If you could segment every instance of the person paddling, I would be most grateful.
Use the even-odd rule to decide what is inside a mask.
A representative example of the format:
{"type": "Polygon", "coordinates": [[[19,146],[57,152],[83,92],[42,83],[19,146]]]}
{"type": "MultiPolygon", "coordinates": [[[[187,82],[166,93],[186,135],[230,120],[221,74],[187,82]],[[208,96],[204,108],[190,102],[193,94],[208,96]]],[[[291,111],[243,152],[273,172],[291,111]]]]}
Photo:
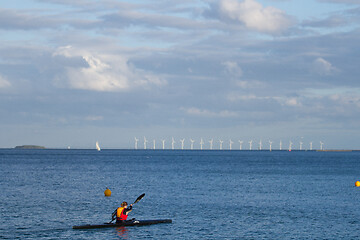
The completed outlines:
{"type": "Polygon", "coordinates": [[[116,218],[116,223],[122,223],[122,222],[127,220],[128,215],[132,210],[132,203],[128,208],[128,204],[127,202],[123,202],[122,204],[121,202],[121,207],[118,207],[112,214],[112,220],[115,220],[115,216],[116,218]]]}

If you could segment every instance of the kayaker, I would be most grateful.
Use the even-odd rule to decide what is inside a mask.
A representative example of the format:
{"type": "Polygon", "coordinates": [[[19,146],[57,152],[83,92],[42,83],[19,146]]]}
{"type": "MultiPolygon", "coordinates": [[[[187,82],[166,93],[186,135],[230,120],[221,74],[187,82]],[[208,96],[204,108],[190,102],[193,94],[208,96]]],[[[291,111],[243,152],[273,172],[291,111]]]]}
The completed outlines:
{"type": "Polygon", "coordinates": [[[126,221],[129,213],[132,211],[132,203],[128,208],[128,204],[127,202],[123,202],[122,204],[121,202],[121,207],[118,207],[112,214],[112,220],[115,220],[116,217],[116,223],[121,223],[122,221],[126,221]]]}

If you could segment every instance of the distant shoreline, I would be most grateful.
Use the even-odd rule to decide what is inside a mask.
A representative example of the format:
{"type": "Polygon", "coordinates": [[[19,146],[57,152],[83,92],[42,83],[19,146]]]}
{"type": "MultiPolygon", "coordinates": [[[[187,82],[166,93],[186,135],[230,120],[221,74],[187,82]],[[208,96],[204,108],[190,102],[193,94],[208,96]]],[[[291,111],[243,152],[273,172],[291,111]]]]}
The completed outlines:
{"type": "Polygon", "coordinates": [[[23,145],[19,146],[16,146],[15,149],[47,149],[43,146],[31,145],[23,145]]]}
{"type": "MultiPolygon", "coordinates": [[[[197,151],[218,152],[222,151],[227,152],[231,151],[234,152],[240,152],[244,151],[249,152],[270,152],[270,150],[268,149],[252,149],[254,150],[244,149],[241,150],[237,149],[231,149],[233,150],[225,149],[222,150],[218,149],[202,149],[204,150],[198,149],[145,149],[123,148],[105,148],[101,150],[109,150],[107,151],[116,150],[124,150],[129,151],[127,150],[140,151],[197,151]]],[[[57,150],[95,150],[97,149],[87,148],[47,148],[43,146],[33,145],[20,145],[22,146],[17,146],[13,148],[0,148],[1,149],[36,149],[57,150]]],[[[360,149],[323,149],[325,150],[316,149],[310,150],[306,149],[302,150],[298,149],[292,149],[291,152],[356,152],[360,151],[360,149]]],[[[279,150],[281,149],[272,149],[271,152],[289,152],[289,150],[285,149],[279,150]]]]}

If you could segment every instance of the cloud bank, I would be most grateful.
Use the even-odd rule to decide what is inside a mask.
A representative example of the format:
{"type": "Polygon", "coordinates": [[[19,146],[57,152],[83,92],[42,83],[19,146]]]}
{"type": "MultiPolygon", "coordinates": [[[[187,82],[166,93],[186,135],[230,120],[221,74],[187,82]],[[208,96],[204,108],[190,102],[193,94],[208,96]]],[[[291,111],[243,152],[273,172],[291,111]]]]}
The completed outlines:
{"type": "Polygon", "coordinates": [[[165,136],[196,135],[191,137],[204,137],[210,133],[235,138],[239,136],[255,138],[279,138],[304,137],[315,141],[326,138],[335,145],[338,136],[358,142],[360,110],[359,56],[357,51],[360,40],[360,11],[357,1],[325,1],[306,0],[299,11],[289,6],[288,1],[266,1],[255,0],[185,1],[98,1],[86,0],[78,1],[58,0],[50,1],[20,0],[16,6],[9,1],[4,1],[0,13],[0,31],[2,35],[0,47],[0,125],[3,135],[11,137],[0,141],[0,146],[20,145],[16,139],[46,139],[55,146],[59,146],[59,135],[63,137],[63,144],[73,140],[92,148],[95,140],[104,141],[130,146],[128,139],[143,135],[165,136]]]}

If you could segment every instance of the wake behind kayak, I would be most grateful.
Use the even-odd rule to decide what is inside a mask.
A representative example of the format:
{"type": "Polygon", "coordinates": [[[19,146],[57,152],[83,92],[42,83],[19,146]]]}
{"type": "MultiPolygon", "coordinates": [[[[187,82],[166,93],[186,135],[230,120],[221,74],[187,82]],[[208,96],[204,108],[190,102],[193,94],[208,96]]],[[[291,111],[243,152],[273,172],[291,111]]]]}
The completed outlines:
{"type": "Polygon", "coordinates": [[[128,226],[137,226],[150,225],[164,223],[172,223],[172,220],[170,219],[160,219],[158,220],[135,220],[125,221],[121,223],[108,223],[96,225],[89,225],[91,224],[83,225],[73,226],[73,229],[86,229],[105,228],[115,227],[128,226]]]}

